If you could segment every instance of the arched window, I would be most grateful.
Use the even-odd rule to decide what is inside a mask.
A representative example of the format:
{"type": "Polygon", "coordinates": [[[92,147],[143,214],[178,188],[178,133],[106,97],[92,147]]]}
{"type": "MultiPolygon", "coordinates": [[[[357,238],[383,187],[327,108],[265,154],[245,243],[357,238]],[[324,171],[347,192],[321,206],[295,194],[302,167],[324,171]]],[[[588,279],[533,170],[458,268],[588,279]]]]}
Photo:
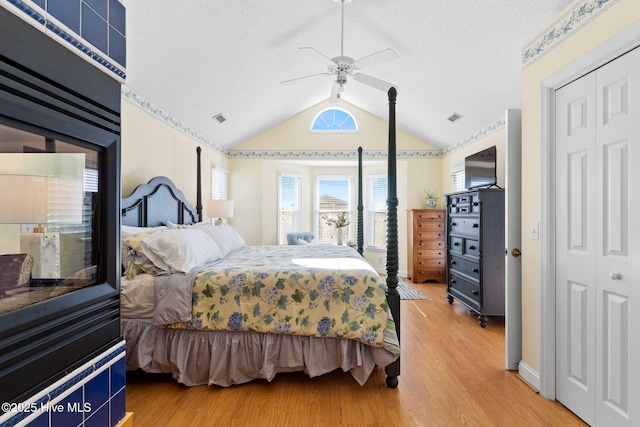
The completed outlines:
{"type": "Polygon", "coordinates": [[[357,123],[354,117],[345,109],[337,107],[330,107],[319,112],[314,118],[311,125],[311,131],[316,131],[351,132],[358,131],[357,123]]]}

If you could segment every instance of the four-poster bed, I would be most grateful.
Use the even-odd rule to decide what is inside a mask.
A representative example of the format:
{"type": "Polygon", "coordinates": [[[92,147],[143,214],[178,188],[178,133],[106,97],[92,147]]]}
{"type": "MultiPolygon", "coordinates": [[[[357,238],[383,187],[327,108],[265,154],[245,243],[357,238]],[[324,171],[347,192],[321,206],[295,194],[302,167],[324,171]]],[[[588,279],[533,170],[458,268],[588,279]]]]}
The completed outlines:
{"type": "MultiPolygon", "coordinates": [[[[397,387],[400,370],[399,358],[400,298],[397,289],[398,253],[395,142],[395,88],[389,90],[389,135],[387,239],[387,269],[386,284],[363,258],[362,193],[362,149],[359,147],[357,252],[344,246],[246,246],[240,236],[226,224],[215,226],[202,223],[200,148],[197,149],[197,201],[195,209],[169,179],[160,176],[136,188],[133,193],[122,201],[123,259],[128,261],[127,274],[122,280],[123,300],[122,332],[127,342],[127,368],[155,372],[171,372],[176,380],[187,385],[205,384],[227,386],[262,378],[270,380],[279,372],[304,371],[310,376],[320,375],[339,368],[350,373],[362,385],[376,366],[385,366],[387,387],[397,387]],[[220,254],[181,267],[181,262],[166,255],[160,241],[165,240],[185,245],[188,253],[191,243],[181,241],[188,232],[191,240],[206,233],[217,242],[210,252],[220,249],[220,254]],[[145,298],[148,304],[141,306],[128,302],[145,298]],[[136,263],[142,252],[150,258],[136,263]]],[[[208,245],[203,238],[200,247],[208,245]]]]}

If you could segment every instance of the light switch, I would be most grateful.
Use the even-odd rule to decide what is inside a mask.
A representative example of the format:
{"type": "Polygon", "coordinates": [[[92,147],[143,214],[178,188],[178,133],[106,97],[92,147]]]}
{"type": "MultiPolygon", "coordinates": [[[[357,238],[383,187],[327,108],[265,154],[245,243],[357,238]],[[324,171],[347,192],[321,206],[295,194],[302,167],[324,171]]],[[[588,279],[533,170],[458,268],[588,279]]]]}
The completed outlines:
{"type": "Polygon", "coordinates": [[[537,222],[530,222],[530,228],[529,226],[530,234],[530,239],[533,240],[539,240],[539,223],[537,222]]]}

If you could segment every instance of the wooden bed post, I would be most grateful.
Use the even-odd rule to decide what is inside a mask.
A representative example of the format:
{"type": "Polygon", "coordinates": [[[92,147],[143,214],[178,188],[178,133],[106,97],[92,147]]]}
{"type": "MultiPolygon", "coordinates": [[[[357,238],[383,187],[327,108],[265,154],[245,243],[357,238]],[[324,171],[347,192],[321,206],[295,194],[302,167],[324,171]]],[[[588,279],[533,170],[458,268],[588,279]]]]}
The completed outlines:
{"type": "MultiPolygon", "coordinates": [[[[397,193],[396,152],[396,129],[395,106],[397,94],[397,90],[393,87],[388,90],[389,106],[388,178],[387,211],[387,257],[386,261],[387,275],[386,281],[388,289],[387,294],[387,299],[395,322],[398,339],[400,341],[400,297],[397,289],[398,281],[397,275],[399,266],[398,253],[398,225],[397,208],[398,204],[397,193]]],[[[396,361],[389,365],[385,368],[387,375],[386,383],[388,387],[393,388],[397,387],[400,373],[400,356],[396,361]]]]}
{"type": "Polygon", "coordinates": [[[197,189],[196,210],[198,217],[198,222],[202,222],[203,218],[202,210],[203,208],[202,204],[201,185],[201,147],[198,146],[196,149],[197,155],[197,180],[196,185],[197,189]]]}
{"type": "Polygon", "coordinates": [[[363,256],[363,235],[364,231],[363,220],[363,208],[362,177],[362,147],[358,147],[358,196],[357,219],[358,222],[357,227],[357,251],[363,256]]]}

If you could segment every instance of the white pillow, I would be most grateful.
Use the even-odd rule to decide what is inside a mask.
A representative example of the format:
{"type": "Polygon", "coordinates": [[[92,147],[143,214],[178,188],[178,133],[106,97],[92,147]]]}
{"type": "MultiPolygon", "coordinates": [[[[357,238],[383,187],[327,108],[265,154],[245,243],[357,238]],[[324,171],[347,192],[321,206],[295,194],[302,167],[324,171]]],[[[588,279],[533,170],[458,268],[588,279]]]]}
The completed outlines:
{"type": "Polygon", "coordinates": [[[234,229],[226,223],[222,223],[218,225],[204,224],[198,224],[198,228],[205,231],[218,245],[223,255],[226,256],[230,253],[236,250],[247,246],[241,235],[234,229]]]}
{"type": "Polygon", "coordinates": [[[160,267],[163,263],[171,270],[187,273],[196,267],[202,266],[208,263],[221,259],[223,256],[220,249],[216,243],[207,233],[200,229],[196,228],[187,228],[185,229],[171,229],[158,233],[154,233],[149,236],[144,238],[141,242],[143,253],[156,265],[160,267]]]}

